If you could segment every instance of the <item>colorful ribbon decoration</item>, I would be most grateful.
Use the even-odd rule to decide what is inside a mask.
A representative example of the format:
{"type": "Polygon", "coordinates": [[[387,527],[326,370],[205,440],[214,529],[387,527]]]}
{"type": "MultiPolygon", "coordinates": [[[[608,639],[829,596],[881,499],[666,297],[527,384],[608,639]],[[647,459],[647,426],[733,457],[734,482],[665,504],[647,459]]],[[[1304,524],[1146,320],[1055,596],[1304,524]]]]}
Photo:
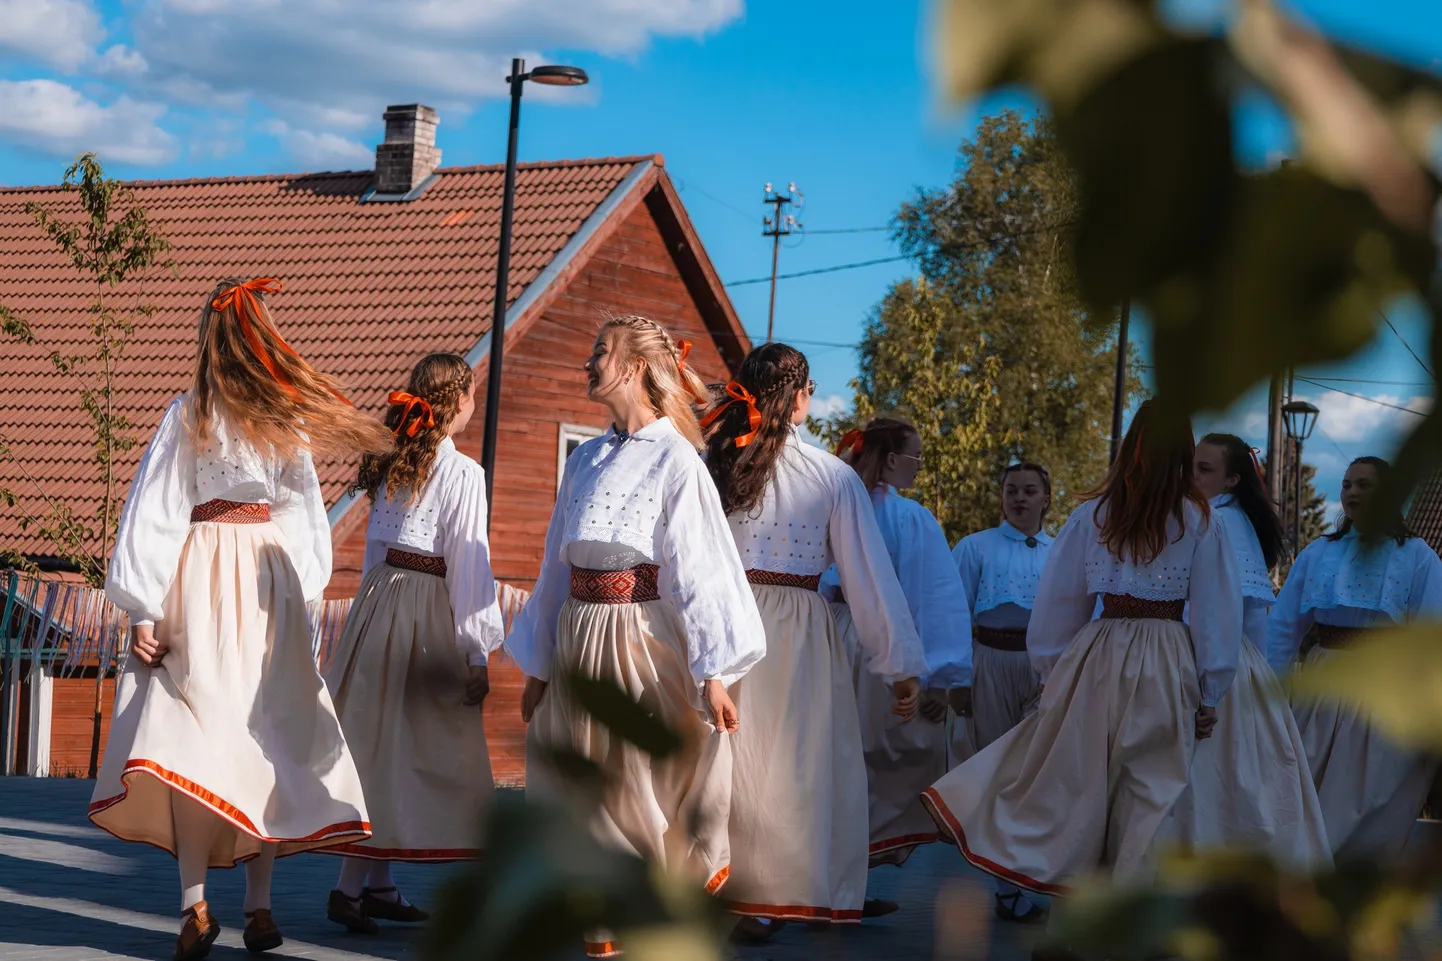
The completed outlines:
{"type": "Polygon", "coordinates": [[[1259,449],[1255,447],[1250,447],[1249,449],[1254,468],[1257,472],[1258,478],[1265,482],[1265,474],[1259,459],[1259,449]]]}
{"type": "Polygon", "coordinates": [[[403,391],[392,391],[388,397],[388,403],[392,406],[403,406],[404,408],[397,426],[393,432],[393,436],[398,436],[404,428],[408,437],[413,437],[422,429],[434,428],[435,420],[432,406],[422,398],[403,391]],[[405,426],[413,411],[418,409],[422,416],[410,421],[409,427],[405,426]]]}
{"type": "Polygon", "coordinates": [[[680,353],[677,362],[678,372],[683,385],[688,387],[694,399],[699,403],[706,403],[710,400],[709,396],[690,388],[684,375],[686,370],[686,360],[693,348],[693,342],[686,340],[680,340],[676,342],[680,353]]]}
{"type": "MultiPolygon", "coordinates": [[[[233,286],[214,298],[211,304],[211,309],[219,313],[234,307],[242,334],[254,354],[278,384],[293,397],[298,397],[299,393],[289,378],[277,366],[273,358],[254,328],[260,316],[260,307],[255,292],[277,293],[283,290],[283,283],[277,279],[268,277],[255,279],[233,286]]],[[[289,346],[275,329],[272,334],[278,347],[293,358],[301,359],[294,349],[289,346]]],[[[330,390],[335,397],[349,406],[354,406],[348,398],[336,391],[330,390]]]]}
{"type": "Polygon", "coordinates": [[[733,442],[739,448],[749,445],[755,437],[761,425],[761,415],[756,405],[755,397],[743,386],[733,380],[727,383],[725,390],[730,399],[715,408],[703,418],[700,424],[703,430],[707,429],[719,418],[722,413],[736,403],[746,404],[749,428],[749,432],[735,438],[733,442]]]}
{"type": "Polygon", "coordinates": [[[864,441],[864,432],[857,428],[852,428],[843,434],[839,442],[836,452],[837,456],[841,456],[850,451],[859,452],[863,449],[864,441]]]}

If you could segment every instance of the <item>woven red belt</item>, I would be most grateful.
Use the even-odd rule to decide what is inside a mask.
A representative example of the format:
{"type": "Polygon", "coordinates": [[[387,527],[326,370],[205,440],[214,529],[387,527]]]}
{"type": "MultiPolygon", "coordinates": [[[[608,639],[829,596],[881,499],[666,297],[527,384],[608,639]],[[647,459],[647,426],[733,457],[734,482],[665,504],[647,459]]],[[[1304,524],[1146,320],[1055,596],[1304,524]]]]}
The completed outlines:
{"type": "Polygon", "coordinates": [[[1027,632],[1025,628],[1006,629],[989,628],[978,625],[974,627],[974,640],[981,645],[997,650],[1012,652],[1023,652],[1027,651],[1026,642],[1027,632]]]}
{"type": "Polygon", "coordinates": [[[597,571],[572,567],[570,596],[578,600],[589,603],[614,605],[651,602],[659,599],[658,582],[659,568],[654,565],[641,565],[631,569],[612,571],[597,571]]]}
{"type": "Polygon", "coordinates": [[[1316,623],[1318,645],[1323,648],[1336,650],[1345,648],[1351,645],[1364,630],[1364,628],[1352,627],[1343,627],[1316,623]]]}
{"type": "Polygon", "coordinates": [[[819,589],[820,575],[802,575],[755,569],[747,569],[745,573],[747,581],[754,585],[761,585],[799,588],[806,591],[815,592],[819,589]]]}
{"type": "Polygon", "coordinates": [[[1104,619],[1151,619],[1175,621],[1181,621],[1185,605],[1185,600],[1149,600],[1126,595],[1108,593],[1103,595],[1103,608],[1101,616],[1104,619]]]}
{"type": "Polygon", "coordinates": [[[398,549],[391,548],[387,550],[385,561],[388,566],[432,575],[440,577],[445,577],[447,573],[447,566],[444,557],[419,554],[398,549]]]}
{"type": "Polygon", "coordinates": [[[191,523],[209,522],[231,524],[257,524],[270,522],[270,505],[263,503],[243,503],[217,499],[208,501],[193,507],[190,518],[191,523]]]}

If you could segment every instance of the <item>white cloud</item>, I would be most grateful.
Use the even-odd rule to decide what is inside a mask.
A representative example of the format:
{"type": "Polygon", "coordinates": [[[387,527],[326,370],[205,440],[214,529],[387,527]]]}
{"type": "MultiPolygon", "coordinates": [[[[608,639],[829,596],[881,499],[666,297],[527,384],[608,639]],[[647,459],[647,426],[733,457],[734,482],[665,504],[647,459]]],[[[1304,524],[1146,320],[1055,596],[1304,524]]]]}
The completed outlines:
{"type": "Polygon", "coordinates": [[[1317,430],[1339,444],[1366,442],[1371,449],[1363,453],[1375,453],[1379,456],[1389,456],[1393,447],[1421,420],[1419,416],[1395,408],[1404,407],[1421,414],[1431,410],[1432,399],[1424,396],[1401,397],[1390,394],[1352,396],[1332,391],[1321,391],[1310,395],[1298,394],[1299,399],[1307,399],[1319,408],[1317,430]]]}
{"type": "Polygon", "coordinates": [[[295,128],[280,119],[272,119],[260,124],[261,129],[277,137],[285,146],[290,155],[311,170],[368,169],[373,165],[374,155],[371,149],[360,143],[337,134],[295,128]]]}
{"type": "Polygon", "coordinates": [[[148,63],[139,52],[123,44],[115,44],[105,50],[95,62],[94,70],[98,75],[123,79],[133,79],[143,76],[148,70],[148,63]]]}
{"type": "Polygon", "coordinates": [[[141,164],[159,164],[174,158],[178,149],[177,139],[157,125],[166,108],[161,104],[138,102],[122,95],[107,107],[85,97],[77,89],[56,81],[39,79],[18,81],[0,80],[0,137],[18,145],[65,157],[93,150],[102,160],[141,164]]]}
{"type": "Polygon", "coordinates": [[[207,91],[253,99],[306,128],[350,128],[357,123],[374,124],[385,104],[420,100],[444,109],[463,108],[479,100],[505,96],[510,57],[548,48],[592,51],[611,56],[635,55],[656,36],[700,36],[720,28],[741,16],[743,0],[428,0],[403,5],[322,0],[290,0],[267,15],[255,15],[255,0],[141,0],[132,31],[156,83],[194,92],[207,91]],[[244,21],[244,43],[237,45],[236,23],[244,21]]]}
{"type": "Polygon", "coordinates": [[[851,400],[838,394],[832,394],[825,396],[817,396],[812,398],[811,407],[811,416],[824,420],[850,411],[852,405],[851,400]]]}
{"type": "Polygon", "coordinates": [[[87,0],[0,0],[0,48],[66,71],[76,71],[90,61],[105,32],[98,13],[87,0]]]}

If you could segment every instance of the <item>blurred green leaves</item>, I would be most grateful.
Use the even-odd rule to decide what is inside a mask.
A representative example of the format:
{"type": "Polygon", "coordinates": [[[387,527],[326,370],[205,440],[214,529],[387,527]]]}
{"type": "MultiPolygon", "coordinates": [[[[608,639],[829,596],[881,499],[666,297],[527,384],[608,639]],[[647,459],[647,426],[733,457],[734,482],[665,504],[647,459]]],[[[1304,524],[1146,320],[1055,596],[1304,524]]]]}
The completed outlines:
{"type": "Polygon", "coordinates": [[[610,681],[592,678],[573,670],[565,676],[564,689],[580,707],[615,734],[657,759],[664,759],[676,753],[682,745],[681,738],[667,727],[656,715],[631,699],[628,694],[610,681]]]}

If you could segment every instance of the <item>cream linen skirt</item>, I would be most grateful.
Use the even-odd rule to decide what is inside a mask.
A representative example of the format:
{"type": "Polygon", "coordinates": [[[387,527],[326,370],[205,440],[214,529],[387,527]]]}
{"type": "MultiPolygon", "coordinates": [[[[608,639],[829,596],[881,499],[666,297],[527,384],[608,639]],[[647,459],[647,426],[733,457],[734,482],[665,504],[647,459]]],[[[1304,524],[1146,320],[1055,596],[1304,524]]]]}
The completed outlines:
{"type": "Polygon", "coordinates": [[[853,666],[853,679],[862,734],[863,754],[868,785],[869,863],[872,867],[883,864],[902,865],[917,846],[940,840],[935,824],[920,800],[921,793],[947,772],[947,724],[929,722],[919,714],[910,721],[902,721],[892,713],[894,697],[883,679],[865,669],[855,625],[847,605],[833,602],[831,608],[853,666]]]}
{"type": "Polygon", "coordinates": [[[1196,852],[1209,847],[1238,847],[1267,852],[1279,865],[1300,871],[1330,866],[1332,857],[1323,816],[1299,731],[1283,692],[1267,662],[1251,642],[1243,638],[1237,676],[1217,708],[1217,723],[1211,737],[1196,743],[1189,785],[1154,841],[1158,849],[1173,847],[1196,852]]]}
{"type": "Polygon", "coordinates": [[[1016,726],[1026,716],[1036,710],[1041,692],[1039,678],[1026,651],[1002,650],[973,642],[972,715],[967,721],[972,749],[980,751],[1016,726]]]}
{"type": "Polygon", "coordinates": [[[1041,894],[1064,894],[1066,880],[1107,868],[1121,878],[1141,872],[1157,829],[1187,786],[1200,693],[1188,628],[1178,620],[1100,619],[1084,626],[1055,667],[1035,713],[929,788],[923,798],[943,832],[973,865],[1004,880],[1041,894]]]}
{"type": "Polygon", "coordinates": [[[147,668],[132,656],[119,678],[110,736],[90,808],[90,819],[121,839],[150,843],[175,854],[171,803],[178,792],[191,796],[221,816],[208,864],[220,868],[257,855],[262,841],[277,841],[279,856],[366,838],[370,831],[360,781],[311,651],[309,623],[299,579],[283,548],[281,531],[271,523],[247,524],[193,523],[155,633],[170,649],[159,665],[147,668]]]}
{"type": "Polygon", "coordinates": [[[738,914],[775,919],[842,922],[859,922],[866,886],[868,827],[862,738],[849,659],[827,603],[817,592],[798,587],[751,585],[766,632],[767,654],[731,691],[742,720],[734,739],[735,769],[731,814],[732,881],[728,891],[729,908],[738,914]]]}
{"type": "Polygon", "coordinates": [[[372,821],[373,836],[367,841],[330,848],[326,852],[384,860],[429,862],[477,857],[483,819],[491,804],[494,790],[480,707],[464,705],[468,667],[456,644],[454,620],[444,577],[379,563],[365,577],[325,673],[342,729],[360,775],[372,821]]]}
{"type": "MultiPolygon", "coordinates": [[[[603,844],[635,854],[663,868],[693,876],[712,894],[726,882],[731,856],[726,835],[732,787],[732,736],[716,733],[690,673],[682,634],[664,601],[606,604],[568,598],[560,611],[555,652],[557,671],[566,669],[613,682],[682,737],[684,746],[676,756],[659,761],[612,733],[567,697],[560,677],[555,675],[531,722],[527,735],[527,794],[565,804],[574,799],[574,787],[557,773],[548,760],[551,748],[571,750],[597,764],[611,776],[603,801],[591,822],[592,832],[603,844]]],[[[749,721],[742,710],[742,731],[749,721]]]]}
{"type": "MultiPolygon", "coordinates": [[[[1293,703],[1297,725],[1319,799],[1327,837],[1336,858],[1392,858],[1401,852],[1419,815],[1437,770],[1437,759],[1393,743],[1358,714],[1328,701],[1309,701],[1293,703]]],[[[1306,657],[1308,663],[1335,656],[1336,652],[1318,645],[1306,657]]]]}

